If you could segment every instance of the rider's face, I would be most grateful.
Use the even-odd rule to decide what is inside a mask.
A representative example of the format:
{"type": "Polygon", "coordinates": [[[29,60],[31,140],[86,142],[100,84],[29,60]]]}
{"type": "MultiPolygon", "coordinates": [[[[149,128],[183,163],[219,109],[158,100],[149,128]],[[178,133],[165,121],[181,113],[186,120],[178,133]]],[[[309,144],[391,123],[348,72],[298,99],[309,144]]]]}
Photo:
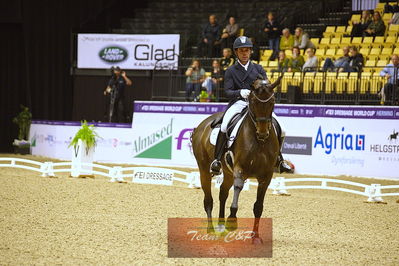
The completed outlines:
{"type": "Polygon", "coordinates": [[[251,55],[252,49],[248,47],[244,47],[236,49],[236,55],[241,63],[241,64],[245,65],[249,60],[251,55]]]}

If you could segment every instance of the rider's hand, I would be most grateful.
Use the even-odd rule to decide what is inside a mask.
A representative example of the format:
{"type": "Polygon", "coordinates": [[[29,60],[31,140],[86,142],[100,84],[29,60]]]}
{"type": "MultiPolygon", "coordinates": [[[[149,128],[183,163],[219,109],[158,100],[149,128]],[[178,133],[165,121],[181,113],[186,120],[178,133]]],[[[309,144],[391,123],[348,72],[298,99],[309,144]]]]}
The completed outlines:
{"type": "Polygon", "coordinates": [[[251,91],[247,89],[241,89],[240,91],[240,95],[244,98],[246,99],[250,95],[251,91]]]}

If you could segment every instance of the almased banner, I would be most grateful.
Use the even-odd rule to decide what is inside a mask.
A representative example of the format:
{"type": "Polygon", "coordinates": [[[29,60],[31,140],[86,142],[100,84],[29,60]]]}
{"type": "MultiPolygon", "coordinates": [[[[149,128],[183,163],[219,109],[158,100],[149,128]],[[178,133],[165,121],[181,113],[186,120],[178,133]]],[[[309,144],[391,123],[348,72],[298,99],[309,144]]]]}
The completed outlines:
{"type": "MultiPolygon", "coordinates": [[[[399,166],[399,108],[395,107],[349,106],[325,106],[277,104],[275,108],[275,112],[286,133],[286,139],[283,148],[284,157],[294,163],[296,172],[300,174],[331,175],[342,175],[384,178],[399,178],[398,170],[399,166]]],[[[226,103],[200,103],[142,102],[135,102],[133,121],[133,162],[143,164],[167,165],[191,167],[198,167],[191,149],[190,135],[193,129],[198,126],[201,121],[213,113],[226,110],[226,103]]]]}
{"type": "Polygon", "coordinates": [[[123,69],[142,70],[151,70],[155,68],[160,69],[177,69],[178,63],[180,35],[176,34],[142,35],[116,34],[78,34],[77,68],[86,69],[108,69],[114,66],[118,66],[123,69]]]}

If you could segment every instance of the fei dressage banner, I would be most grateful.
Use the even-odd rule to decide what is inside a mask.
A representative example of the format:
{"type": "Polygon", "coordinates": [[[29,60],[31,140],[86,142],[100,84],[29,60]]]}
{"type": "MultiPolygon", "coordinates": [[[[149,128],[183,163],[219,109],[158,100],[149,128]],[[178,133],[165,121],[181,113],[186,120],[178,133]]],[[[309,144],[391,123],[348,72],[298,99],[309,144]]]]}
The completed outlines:
{"type": "Polygon", "coordinates": [[[123,69],[142,70],[153,70],[156,64],[157,69],[177,69],[178,63],[180,35],[176,34],[142,35],[116,34],[78,34],[77,64],[78,68],[85,69],[108,69],[113,66],[118,66],[123,69]]]}
{"type": "MultiPolygon", "coordinates": [[[[275,111],[287,134],[283,147],[283,156],[294,164],[296,173],[301,174],[328,175],[343,175],[382,178],[392,178],[399,179],[399,107],[361,106],[336,106],[276,104],[275,111]]],[[[137,101],[134,104],[133,124],[94,123],[101,138],[94,153],[94,161],[109,163],[123,163],[158,166],[197,167],[191,146],[190,137],[192,131],[204,119],[215,112],[224,111],[227,103],[209,103],[137,101]]],[[[73,136],[79,128],[80,122],[33,121],[30,133],[32,144],[32,154],[66,160],[70,160],[71,150],[68,146],[73,136]]]]}

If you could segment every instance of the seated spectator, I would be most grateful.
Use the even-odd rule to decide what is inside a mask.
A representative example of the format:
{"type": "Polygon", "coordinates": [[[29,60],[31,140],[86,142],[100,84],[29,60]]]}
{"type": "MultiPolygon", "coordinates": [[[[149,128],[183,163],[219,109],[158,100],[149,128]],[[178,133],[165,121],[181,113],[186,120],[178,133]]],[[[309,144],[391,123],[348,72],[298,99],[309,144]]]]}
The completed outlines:
{"type": "Polygon", "coordinates": [[[373,19],[372,21],[364,31],[363,34],[363,36],[384,36],[386,27],[384,22],[381,17],[380,12],[376,11],[375,11],[373,15],[373,19]]]}
{"type": "Polygon", "coordinates": [[[213,60],[212,66],[211,77],[211,91],[208,91],[208,95],[209,95],[217,99],[218,101],[220,89],[222,87],[224,79],[224,72],[220,65],[220,64],[219,60],[213,60]]]}
{"type": "Polygon", "coordinates": [[[313,48],[308,48],[307,50],[306,48],[307,59],[304,64],[302,68],[302,71],[305,72],[316,72],[318,67],[318,59],[316,55],[315,57],[315,49],[313,48]]]}
{"type": "Polygon", "coordinates": [[[200,93],[202,84],[205,79],[205,70],[201,67],[200,62],[199,60],[193,59],[192,62],[191,66],[187,69],[185,73],[186,79],[186,101],[198,101],[198,97],[200,93]],[[194,95],[191,94],[194,92],[194,95]]]}
{"type": "Polygon", "coordinates": [[[322,67],[322,71],[331,71],[344,72],[344,68],[346,67],[349,62],[350,58],[349,57],[349,48],[350,47],[346,46],[342,48],[343,50],[343,56],[334,61],[330,58],[326,58],[325,61],[324,65],[322,67]]]}
{"type": "Polygon", "coordinates": [[[250,41],[251,40],[253,45],[252,50],[252,51],[250,59],[259,62],[260,56],[260,49],[254,37],[250,37],[250,41]]]}
{"type": "Polygon", "coordinates": [[[230,16],[229,18],[229,22],[223,30],[221,37],[221,49],[228,48],[232,49],[232,47],[234,40],[238,37],[239,31],[239,26],[236,22],[236,20],[234,16],[230,16]]]}
{"type": "Polygon", "coordinates": [[[349,61],[347,65],[348,66],[344,66],[344,71],[347,72],[361,72],[364,64],[364,58],[362,54],[358,52],[358,51],[357,47],[353,46],[349,48],[349,61]]]}
{"type": "Polygon", "coordinates": [[[399,55],[394,54],[391,58],[392,63],[388,64],[380,73],[380,76],[385,77],[388,79],[387,83],[385,84],[383,88],[380,92],[381,100],[381,104],[389,104],[398,105],[399,89],[399,55]],[[396,95],[396,99],[393,99],[394,94],[394,90],[396,95]]]}
{"type": "Polygon", "coordinates": [[[201,38],[200,42],[198,46],[200,51],[200,55],[203,57],[208,57],[212,58],[216,57],[220,57],[220,39],[222,31],[221,27],[217,22],[216,16],[212,14],[212,15],[209,16],[209,21],[203,28],[201,32],[201,38]]]}
{"type": "Polygon", "coordinates": [[[280,51],[283,50],[290,50],[293,48],[294,44],[294,36],[291,34],[289,29],[288,28],[284,28],[286,29],[283,29],[282,34],[280,41],[280,51]]]}
{"type": "Polygon", "coordinates": [[[362,13],[360,21],[353,21],[353,26],[351,34],[352,37],[362,37],[363,33],[368,27],[369,25],[372,21],[371,15],[369,10],[363,10],[362,13]]]}
{"type": "Polygon", "coordinates": [[[220,61],[220,65],[221,65],[223,71],[224,71],[229,67],[235,63],[235,58],[232,54],[232,50],[229,48],[224,48],[223,51],[223,56],[220,61]]]}
{"type": "Polygon", "coordinates": [[[292,49],[292,56],[289,60],[288,67],[288,72],[295,72],[302,71],[302,68],[305,62],[303,57],[304,56],[300,55],[300,51],[299,47],[295,46],[292,49]]]}
{"type": "Polygon", "coordinates": [[[310,41],[309,34],[303,31],[303,29],[299,27],[298,26],[295,30],[294,42],[294,46],[300,47],[298,48],[306,50],[308,48],[315,48],[315,45],[310,41]]]}
{"type": "Polygon", "coordinates": [[[269,60],[275,60],[278,54],[279,49],[280,35],[280,26],[278,22],[275,17],[275,15],[272,11],[267,14],[267,19],[264,24],[263,29],[263,31],[267,33],[267,36],[269,45],[269,49],[273,50],[273,52],[269,60]]]}
{"type": "Polygon", "coordinates": [[[289,60],[286,55],[284,50],[280,50],[282,51],[279,51],[278,60],[278,68],[276,69],[272,69],[271,72],[287,72],[288,68],[289,60]]]}
{"type": "Polygon", "coordinates": [[[388,25],[395,24],[395,25],[399,24],[399,11],[395,13],[394,13],[392,17],[388,22],[388,25]]]}

